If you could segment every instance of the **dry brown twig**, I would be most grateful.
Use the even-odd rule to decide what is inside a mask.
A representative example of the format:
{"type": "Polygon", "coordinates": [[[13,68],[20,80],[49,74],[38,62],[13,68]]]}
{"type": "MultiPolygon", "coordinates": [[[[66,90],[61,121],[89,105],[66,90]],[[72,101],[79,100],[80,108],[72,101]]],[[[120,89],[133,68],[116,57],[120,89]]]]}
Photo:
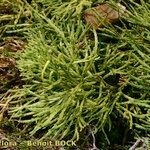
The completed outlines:
{"type": "Polygon", "coordinates": [[[129,150],[136,150],[136,148],[141,147],[144,149],[142,150],[148,150],[148,149],[143,139],[138,139],[134,144],[129,150]]]}
{"type": "Polygon", "coordinates": [[[91,145],[94,147],[90,148],[88,149],[90,150],[99,150],[96,146],[96,141],[95,136],[92,130],[91,129],[90,127],[90,132],[92,136],[93,140],[93,144],[91,145]]]}

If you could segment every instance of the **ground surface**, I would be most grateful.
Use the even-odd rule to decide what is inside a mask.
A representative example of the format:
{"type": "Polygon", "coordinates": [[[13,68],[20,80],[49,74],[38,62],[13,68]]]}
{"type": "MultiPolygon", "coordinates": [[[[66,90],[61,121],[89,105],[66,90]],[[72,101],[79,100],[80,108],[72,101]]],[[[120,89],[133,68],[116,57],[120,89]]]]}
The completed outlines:
{"type": "MultiPolygon", "coordinates": [[[[14,0],[10,1],[4,0],[0,2],[0,149],[15,150],[24,150],[29,149],[33,150],[54,149],[71,149],[92,150],[93,147],[106,150],[126,150],[133,145],[137,139],[145,139],[137,146],[142,147],[137,149],[148,149],[149,145],[150,117],[150,58],[150,6],[148,1],[122,1],[121,3],[128,12],[127,15],[120,17],[114,9],[117,4],[113,1],[110,7],[102,3],[102,1],[86,1],[82,0],[69,2],[63,1],[59,3],[54,0],[49,2],[42,0],[28,1],[14,0]],[[50,142],[52,137],[56,135],[56,139],[65,140],[72,138],[77,139],[77,145],[73,147],[52,145],[42,146],[38,145],[36,141],[46,134],[48,131],[52,131],[46,139],[50,142]],[[108,19],[99,22],[104,17],[108,19]],[[97,14],[101,14],[100,18],[97,18],[97,14]],[[47,99],[52,100],[52,102],[47,102],[47,99]],[[94,12],[91,8],[95,8],[94,12]],[[45,111],[49,109],[53,111],[45,111]],[[29,142],[35,142],[35,144],[29,142]]],[[[126,13],[124,9],[122,13],[126,13]]]]}

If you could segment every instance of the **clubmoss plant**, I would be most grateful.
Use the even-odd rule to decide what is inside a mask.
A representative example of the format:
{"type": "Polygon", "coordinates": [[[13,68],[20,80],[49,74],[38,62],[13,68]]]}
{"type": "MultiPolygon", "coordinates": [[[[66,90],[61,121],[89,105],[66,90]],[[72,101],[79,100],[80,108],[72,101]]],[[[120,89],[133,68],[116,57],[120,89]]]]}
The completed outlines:
{"type": "Polygon", "coordinates": [[[11,1],[5,0],[1,0],[0,3],[0,41],[7,37],[14,36],[22,36],[24,35],[24,31],[26,31],[30,28],[32,24],[31,25],[32,17],[32,13],[30,9],[23,1],[19,0],[9,0],[11,1]]]}
{"type": "Polygon", "coordinates": [[[84,6],[90,7],[93,1],[73,0],[69,2],[51,0],[53,1],[40,1],[46,11],[40,11],[37,4],[33,3],[32,9],[34,13],[35,24],[33,29],[28,32],[28,44],[25,50],[19,57],[18,66],[25,84],[22,88],[11,90],[12,96],[8,98],[11,100],[10,109],[11,119],[15,119],[19,122],[27,124],[31,134],[42,133],[41,138],[62,139],[80,140],[80,134],[85,128],[91,126],[93,132],[102,131],[107,138],[107,130],[105,134],[106,125],[110,131],[114,120],[110,117],[113,113],[117,117],[121,117],[126,119],[130,128],[139,128],[149,132],[150,128],[150,103],[149,99],[150,95],[150,74],[150,52],[149,47],[150,37],[149,21],[150,11],[146,11],[149,4],[143,1],[134,8],[128,10],[119,24],[109,25],[104,28],[97,30],[89,28],[82,19],[81,11],[84,11],[84,6]],[[138,21],[143,21],[142,15],[148,16],[145,25],[138,21]],[[47,12],[50,7],[50,12],[47,12]]]}

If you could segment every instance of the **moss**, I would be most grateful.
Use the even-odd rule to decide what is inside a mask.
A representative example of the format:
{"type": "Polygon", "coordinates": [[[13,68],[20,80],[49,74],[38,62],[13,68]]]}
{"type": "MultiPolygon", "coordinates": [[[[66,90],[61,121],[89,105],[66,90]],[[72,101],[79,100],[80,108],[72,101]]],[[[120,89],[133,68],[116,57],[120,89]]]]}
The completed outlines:
{"type": "MultiPolygon", "coordinates": [[[[11,120],[23,125],[24,133],[33,137],[54,140],[77,140],[82,146],[91,147],[93,144],[94,135],[96,138],[96,145],[102,149],[108,147],[108,149],[120,148],[125,144],[129,144],[137,133],[137,129],[142,132],[137,134],[143,137],[143,133],[150,131],[149,112],[150,105],[149,102],[150,93],[149,82],[150,58],[149,48],[150,20],[149,4],[143,1],[139,4],[135,2],[129,2],[126,12],[118,23],[113,25],[109,24],[104,27],[97,30],[90,28],[83,20],[83,14],[84,10],[93,6],[94,1],[55,1],[36,0],[30,4],[25,2],[20,5],[31,13],[25,17],[25,19],[17,20],[17,23],[23,22],[22,26],[24,31],[26,31],[26,36],[28,43],[24,51],[20,54],[14,54],[17,61],[17,66],[21,74],[24,85],[8,91],[9,95],[2,96],[4,102],[9,102],[8,113],[11,117],[11,120]],[[23,27],[24,21],[29,19],[32,25],[28,29],[26,25],[23,27]],[[84,137],[88,140],[84,144],[84,137]]],[[[26,146],[22,143],[19,147],[22,149],[26,146]]],[[[110,2],[115,5],[115,2],[110,2]]]]}

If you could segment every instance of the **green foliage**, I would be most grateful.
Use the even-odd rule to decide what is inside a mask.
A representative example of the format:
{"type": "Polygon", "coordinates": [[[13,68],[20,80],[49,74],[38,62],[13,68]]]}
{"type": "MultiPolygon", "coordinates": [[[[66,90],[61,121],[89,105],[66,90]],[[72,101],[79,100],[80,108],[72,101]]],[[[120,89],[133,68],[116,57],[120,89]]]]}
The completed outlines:
{"type": "Polygon", "coordinates": [[[0,1],[0,40],[7,36],[12,36],[13,33],[13,36],[18,35],[23,35],[23,32],[29,30],[27,29],[31,27],[30,21],[31,22],[32,17],[32,13],[31,11],[23,1],[19,0],[12,0],[10,1],[6,0],[2,0],[4,1],[0,1]]]}
{"type": "Polygon", "coordinates": [[[85,7],[90,7],[93,1],[77,0],[67,2],[61,1],[59,2],[54,0],[50,1],[44,1],[37,1],[43,4],[40,9],[38,3],[33,2],[33,7],[29,6],[32,9],[35,22],[33,29],[28,32],[28,44],[24,52],[19,56],[18,65],[25,84],[22,88],[11,90],[12,97],[9,97],[11,104],[10,112],[13,118],[20,122],[27,123],[31,134],[35,134],[39,131],[43,130],[42,138],[49,137],[53,139],[61,139],[65,138],[79,140],[80,134],[86,127],[91,126],[94,132],[101,131],[107,135],[104,130],[106,126],[110,130],[113,123],[112,115],[125,118],[129,124],[129,128],[139,128],[149,132],[150,128],[150,103],[149,99],[150,95],[150,74],[150,52],[149,48],[150,36],[149,4],[142,1],[142,4],[136,4],[138,8],[131,7],[123,17],[119,25],[110,25],[97,31],[90,29],[82,20],[82,13],[85,7]],[[147,16],[146,22],[140,23],[144,20],[143,15],[147,16]]]}

